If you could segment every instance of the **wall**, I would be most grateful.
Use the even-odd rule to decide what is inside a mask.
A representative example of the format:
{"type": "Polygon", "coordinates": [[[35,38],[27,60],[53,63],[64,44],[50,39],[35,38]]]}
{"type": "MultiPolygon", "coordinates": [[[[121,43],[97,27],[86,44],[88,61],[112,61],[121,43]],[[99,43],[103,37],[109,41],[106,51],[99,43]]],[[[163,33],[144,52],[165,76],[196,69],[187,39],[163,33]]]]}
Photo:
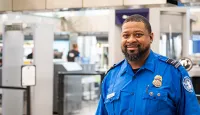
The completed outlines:
{"type": "Polygon", "coordinates": [[[41,10],[66,8],[82,8],[101,7],[113,7],[117,6],[118,7],[129,6],[140,5],[159,4],[167,4],[167,0],[0,0],[0,11],[15,11],[34,10],[41,10]]]}
{"type": "MultiPolygon", "coordinates": [[[[65,17],[66,21],[64,24],[65,31],[70,32],[108,32],[109,30],[109,15],[111,15],[110,10],[106,9],[108,10],[99,10],[79,11],[70,11],[66,13],[62,12],[58,17],[65,17]]],[[[1,18],[0,24],[6,20],[8,20],[10,21],[14,19],[15,20],[21,20],[26,23],[34,23],[32,22],[40,23],[44,23],[53,24],[55,32],[61,32],[62,30],[61,23],[61,19],[59,18],[52,18],[30,15],[23,14],[23,15],[19,13],[11,13],[13,14],[8,14],[7,18],[5,18],[5,15],[0,15],[0,20],[1,18]]],[[[162,32],[169,32],[168,22],[173,22],[173,25],[177,25],[172,27],[173,32],[180,32],[182,29],[181,23],[180,23],[182,19],[178,16],[174,15],[172,19],[170,15],[170,19],[166,14],[165,16],[161,17],[162,22],[165,22],[162,24],[161,31],[162,32]]],[[[193,23],[192,27],[193,31],[200,31],[200,20],[199,22],[200,16],[200,12],[191,13],[196,16],[197,16],[197,20],[198,19],[196,23],[193,23]]],[[[2,28],[0,28],[0,32],[2,32],[2,28]]],[[[152,12],[153,13],[157,11],[152,12]]],[[[53,12],[52,15],[53,17],[53,12]]],[[[160,19],[155,19],[158,20],[160,19]]]]}
{"type": "Polygon", "coordinates": [[[27,15],[19,13],[10,13],[8,14],[4,14],[0,15],[0,33],[2,33],[3,29],[2,31],[3,27],[2,29],[3,26],[2,26],[4,22],[21,21],[19,22],[28,23],[39,23],[52,24],[55,32],[60,31],[60,19],[52,18],[42,17],[30,15],[27,15]]]}
{"type": "Polygon", "coordinates": [[[77,16],[68,18],[67,16],[68,24],[66,22],[65,25],[66,31],[79,32],[108,32],[108,26],[109,22],[108,19],[108,15],[105,15],[101,16],[77,16]]]}
{"type": "MultiPolygon", "coordinates": [[[[192,23],[192,31],[195,32],[200,32],[200,11],[197,12],[191,12],[191,13],[194,17],[195,18],[195,22],[192,23]]],[[[198,9],[200,10],[200,8],[198,9]]]]}
{"type": "MultiPolygon", "coordinates": [[[[63,25],[64,25],[64,31],[67,32],[91,32],[108,32],[109,28],[108,23],[109,25],[109,18],[110,10],[106,10],[102,11],[74,11],[69,14],[69,12],[65,14],[63,14],[60,17],[64,16],[66,20],[63,25]],[[93,12],[95,13],[92,13],[93,12]]],[[[6,21],[10,21],[17,20],[21,21],[25,23],[38,23],[53,24],[54,30],[54,32],[61,32],[63,31],[63,27],[61,25],[61,18],[53,18],[41,16],[32,15],[28,14],[16,13],[11,13],[7,14],[4,14],[0,15],[0,25],[1,25],[6,21]]],[[[2,26],[0,26],[0,33],[2,33],[2,26]]]]}
{"type": "Polygon", "coordinates": [[[0,11],[8,11],[12,10],[12,0],[0,0],[0,11]]]}

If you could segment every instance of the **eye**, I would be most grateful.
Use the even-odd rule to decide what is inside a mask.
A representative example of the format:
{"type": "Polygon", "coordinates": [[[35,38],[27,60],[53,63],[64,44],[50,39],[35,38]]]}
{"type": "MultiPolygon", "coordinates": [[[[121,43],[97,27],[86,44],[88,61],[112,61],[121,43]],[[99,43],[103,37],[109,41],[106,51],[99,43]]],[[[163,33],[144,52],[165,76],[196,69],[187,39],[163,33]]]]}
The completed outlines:
{"type": "Polygon", "coordinates": [[[137,38],[139,38],[143,36],[145,34],[140,33],[136,33],[134,36],[137,38]]]}
{"type": "Polygon", "coordinates": [[[127,34],[123,34],[123,38],[127,39],[128,37],[129,39],[129,35],[127,34]]]}

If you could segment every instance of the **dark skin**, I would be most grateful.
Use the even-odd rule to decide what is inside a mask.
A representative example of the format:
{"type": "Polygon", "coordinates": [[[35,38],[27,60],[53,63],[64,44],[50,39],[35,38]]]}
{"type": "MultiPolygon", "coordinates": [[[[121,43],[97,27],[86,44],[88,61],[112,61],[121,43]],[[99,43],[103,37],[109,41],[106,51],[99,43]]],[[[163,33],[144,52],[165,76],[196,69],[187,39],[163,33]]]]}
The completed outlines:
{"type": "Polygon", "coordinates": [[[139,22],[129,21],[131,22],[127,22],[122,25],[122,29],[121,38],[122,38],[121,45],[122,50],[127,52],[128,54],[133,56],[139,54],[141,50],[143,51],[145,50],[141,57],[136,60],[131,60],[133,61],[128,60],[129,64],[131,65],[132,69],[137,69],[141,67],[145,62],[150,52],[150,46],[153,40],[153,33],[149,33],[143,22],[139,22]]]}

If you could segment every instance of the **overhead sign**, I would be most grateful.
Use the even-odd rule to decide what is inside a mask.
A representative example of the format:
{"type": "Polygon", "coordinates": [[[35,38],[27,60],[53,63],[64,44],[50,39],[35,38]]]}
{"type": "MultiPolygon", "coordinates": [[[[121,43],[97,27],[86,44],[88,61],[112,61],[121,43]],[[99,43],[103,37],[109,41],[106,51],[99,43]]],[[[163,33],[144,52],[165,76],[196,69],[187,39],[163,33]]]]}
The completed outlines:
{"type": "Polygon", "coordinates": [[[149,19],[149,9],[145,8],[143,9],[128,9],[116,10],[116,16],[115,21],[116,25],[122,25],[122,24],[127,17],[131,15],[138,14],[143,16],[148,19],[149,19]]]}

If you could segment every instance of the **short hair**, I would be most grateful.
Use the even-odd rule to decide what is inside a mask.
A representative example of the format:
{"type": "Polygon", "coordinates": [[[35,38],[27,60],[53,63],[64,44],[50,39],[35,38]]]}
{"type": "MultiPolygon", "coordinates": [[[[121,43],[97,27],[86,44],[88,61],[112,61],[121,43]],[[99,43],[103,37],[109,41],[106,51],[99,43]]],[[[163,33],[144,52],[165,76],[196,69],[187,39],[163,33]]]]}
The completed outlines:
{"type": "Polygon", "coordinates": [[[145,26],[145,27],[148,31],[150,34],[152,31],[151,26],[148,20],[144,17],[138,14],[133,14],[135,15],[128,16],[123,23],[123,24],[129,22],[143,22],[145,26]]]}
{"type": "Polygon", "coordinates": [[[74,48],[78,48],[78,45],[77,44],[73,44],[72,47],[74,48]]]}

